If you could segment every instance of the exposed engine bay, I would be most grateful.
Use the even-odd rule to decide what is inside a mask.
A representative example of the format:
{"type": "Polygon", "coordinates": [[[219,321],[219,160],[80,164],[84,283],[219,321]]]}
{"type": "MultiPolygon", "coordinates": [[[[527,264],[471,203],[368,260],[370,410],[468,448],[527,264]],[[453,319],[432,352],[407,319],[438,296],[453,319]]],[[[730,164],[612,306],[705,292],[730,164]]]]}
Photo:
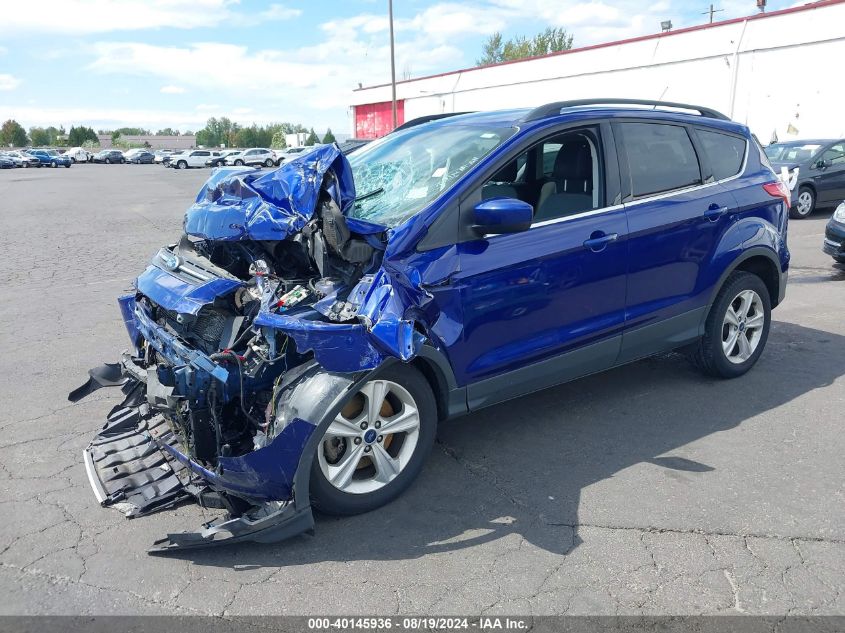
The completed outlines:
{"type": "Polygon", "coordinates": [[[135,283],[135,291],[117,300],[132,343],[119,362],[91,370],[89,381],[68,396],[75,402],[101,387],[120,386],[126,396],[84,453],[89,479],[102,506],[114,506],[133,518],[192,498],[204,506],[226,509],[226,516],[195,533],[170,535],[150,551],[162,551],[242,540],[273,541],[311,528],[312,520],[306,499],[295,493],[296,480],[315,430],[365,371],[378,368],[389,355],[407,361],[422,341],[393,289],[396,279],[381,268],[388,228],[374,223],[348,218],[344,212],[357,202],[348,163],[336,146],[323,146],[271,172],[240,168],[216,170],[185,215],[185,233],[178,243],[161,248],[135,283]]]}

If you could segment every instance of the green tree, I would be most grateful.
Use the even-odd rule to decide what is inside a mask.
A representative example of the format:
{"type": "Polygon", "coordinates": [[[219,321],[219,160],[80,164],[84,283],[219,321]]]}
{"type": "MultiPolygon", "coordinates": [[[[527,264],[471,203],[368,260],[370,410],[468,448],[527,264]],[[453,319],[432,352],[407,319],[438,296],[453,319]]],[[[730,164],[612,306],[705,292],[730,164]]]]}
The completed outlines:
{"type": "Polygon", "coordinates": [[[305,143],[306,146],[312,146],[319,143],[319,139],[316,134],[312,126],[309,132],[309,135],[306,140],[305,143]]]}
{"type": "Polygon", "coordinates": [[[116,131],[111,132],[111,135],[112,143],[115,144],[120,140],[121,134],[119,131],[115,130],[116,131]]]}
{"type": "Polygon", "coordinates": [[[286,147],[285,132],[282,130],[278,130],[274,132],[272,137],[270,147],[274,149],[282,149],[286,147]]]}
{"type": "MultiPolygon", "coordinates": [[[[189,136],[193,135],[193,132],[191,130],[187,130],[181,135],[189,136]]],[[[180,131],[177,129],[178,130],[174,130],[174,135],[180,135],[180,131]]]]}
{"type": "Polygon", "coordinates": [[[75,127],[72,126],[68,132],[67,141],[68,146],[72,147],[83,146],[86,141],[89,141],[95,144],[97,144],[99,140],[96,134],[92,128],[83,126],[75,127]]]}
{"type": "Polygon", "coordinates": [[[32,127],[30,130],[30,139],[33,146],[36,147],[46,146],[50,144],[50,139],[49,134],[45,128],[39,127],[32,127]]]}
{"type": "Polygon", "coordinates": [[[179,131],[168,127],[165,128],[161,129],[156,132],[156,136],[175,136],[179,135],[179,131]]]}
{"type": "Polygon", "coordinates": [[[487,38],[482,46],[482,56],[475,62],[480,66],[528,58],[571,49],[574,41],[574,36],[568,33],[565,29],[549,27],[529,39],[524,36],[517,36],[504,42],[501,33],[496,32],[487,38]]]}
{"type": "Polygon", "coordinates": [[[325,144],[335,143],[336,139],[332,132],[330,128],[328,128],[324,137],[323,138],[322,143],[325,144]]]}
{"type": "Polygon", "coordinates": [[[0,145],[5,146],[24,147],[27,143],[27,136],[23,127],[16,120],[10,119],[5,121],[0,129],[0,145]]]}

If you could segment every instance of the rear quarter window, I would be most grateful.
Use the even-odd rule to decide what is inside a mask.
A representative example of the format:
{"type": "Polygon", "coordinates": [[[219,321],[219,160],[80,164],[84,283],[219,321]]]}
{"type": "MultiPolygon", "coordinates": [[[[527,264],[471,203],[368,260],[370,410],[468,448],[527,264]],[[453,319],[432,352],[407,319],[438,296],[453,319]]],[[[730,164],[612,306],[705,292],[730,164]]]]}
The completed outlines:
{"type": "Polygon", "coordinates": [[[747,144],[744,138],[709,130],[698,128],[696,132],[707,156],[715,180],[722,180],[737,175],[740,171],[744,161],[747,144]]]}

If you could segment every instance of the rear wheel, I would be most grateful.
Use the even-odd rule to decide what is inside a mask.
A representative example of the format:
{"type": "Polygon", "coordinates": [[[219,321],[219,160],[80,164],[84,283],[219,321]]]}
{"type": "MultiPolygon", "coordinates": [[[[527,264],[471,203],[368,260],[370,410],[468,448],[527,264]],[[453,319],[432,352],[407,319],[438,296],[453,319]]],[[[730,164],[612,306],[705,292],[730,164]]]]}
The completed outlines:
{"type": "Polygon", "coordinates": [[[323,436],[312,464],[310,495],[316,509],[328,514],[349,515],[370,511],[391,501],[407,489],[419,473],[434,443],[437,422],[436,405],[429,385],[421,374],[410,366],[397,366],[386,371],[378,378],[365,384],[360,391],[350,398],[323,436]]]}
{"type": "Polygon", "coordinates": [[[234,161],[234,165],[237,166],[242,166],[244,165],[244,161],[239,159],[234,161]]]}
{"type": "Polygon", "coordinates": [[[187,168],[187,164],[186,161],[179,161],[177,164],[177,168],[180,169],[185,169],[187,168]]]}
{"type": "Polygon", "coordinates": [[[63,166],[66,168],[70,168],[71,167],[71,163],[67,163],[63,166]]]}
{"type": "Polygon", "coordinates": [[[269,167],[268,168],[273,166],[273,160],[269,158],[267,159],[266,159],[264,163],[265,167],[269,167]]]}
{"type": "Polygon", "coordinates": [[[767,341],[771,319],[771,304],[768,289],[761,279],[755,275],[744,271],[737,271],[730,275],[718,295],[706,320],[705,333],[692,355],[693,363],[705,373],[712,376],[724,378],[738,377],[751,369],[760,357],[767,341]]]}
{"type": "Polygon", "coordinates": [[[814,191],[807,186],[800,187],[796,205],[790,209],[790,217],[794,219],[802,219],[806,218],[813,213],[816,203],[816,197],[814,191]]]}
{"type": "Polygon", "coordinates": [[[103,161],[107,164],[110,164],[110,158],[107,158],[103,161]]]}
{"type": "Polygon", "coordinates": [[[50,165],[51,165],[52,168],[56,168],[58,166],[56,161],[51,161],[50,165]]]}

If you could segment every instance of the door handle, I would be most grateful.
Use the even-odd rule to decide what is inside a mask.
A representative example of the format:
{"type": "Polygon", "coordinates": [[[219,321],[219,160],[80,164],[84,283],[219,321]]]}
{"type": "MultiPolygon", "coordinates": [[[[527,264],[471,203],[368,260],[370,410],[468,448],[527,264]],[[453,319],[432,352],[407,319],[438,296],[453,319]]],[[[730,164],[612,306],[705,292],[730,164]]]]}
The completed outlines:
{"type": "Polygon", "coordinates": [[[711,204],[707,211],[704,212],[704,217],[712,222],[714,222],[719,218],[726,214],[730,209],[726,206],[721,207],[715,204],[711,204]]]}
{"type": "MultiPolygon", "coordinates": [[[[595,237],[592,237],[583,242],[583,245],[594,252],[600,252],[605,249],[608,243],[618,240],[618,233],[612,233],[610,234],[600,234],[595,237]]],[[[595,235],[600,232],[597,232],[592,235],[595,235]]]]}

